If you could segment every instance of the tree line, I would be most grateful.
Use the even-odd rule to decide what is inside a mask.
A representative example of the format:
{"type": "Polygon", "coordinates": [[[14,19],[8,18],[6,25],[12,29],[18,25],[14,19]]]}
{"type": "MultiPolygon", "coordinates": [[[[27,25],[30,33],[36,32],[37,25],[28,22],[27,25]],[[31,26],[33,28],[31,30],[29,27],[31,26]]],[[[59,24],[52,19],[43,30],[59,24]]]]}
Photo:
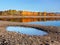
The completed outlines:
{"type": "Polygon", "coordinates": [[[7,10],[5,11],[0,11],[0,15],[7,16],[11,15],[15,16],[13,15],[25,16],[54,16],[58,14],[53,13],[41,12],[35,12],[27,11],[23,11],[11,10],[7,10]]]}

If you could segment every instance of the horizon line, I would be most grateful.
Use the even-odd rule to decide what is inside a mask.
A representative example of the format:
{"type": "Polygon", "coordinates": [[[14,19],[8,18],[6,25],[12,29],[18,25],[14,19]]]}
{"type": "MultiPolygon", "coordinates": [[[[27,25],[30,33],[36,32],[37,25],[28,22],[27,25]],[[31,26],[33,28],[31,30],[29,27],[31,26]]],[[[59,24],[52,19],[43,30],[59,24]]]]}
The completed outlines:
{"type": "Polygon", "coordinates": [[[1,11],[6,11],[11,10],[22,11],[34,12],[42,12],[53,13],[60,13],[60,12],[56,12],[52,11],[48,12],[50,11],[34,11],[26,10],[22,10],[12,9],[8,9],[6,10],[0,10],[1,11]]]}

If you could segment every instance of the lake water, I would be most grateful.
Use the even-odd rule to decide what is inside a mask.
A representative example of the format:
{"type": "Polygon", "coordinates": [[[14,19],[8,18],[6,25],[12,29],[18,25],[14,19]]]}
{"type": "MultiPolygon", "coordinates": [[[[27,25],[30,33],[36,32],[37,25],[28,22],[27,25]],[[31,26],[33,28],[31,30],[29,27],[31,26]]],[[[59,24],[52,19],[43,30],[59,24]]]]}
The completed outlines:
{"type": "MultiPolygon", "coordinates": [[[[6,29],[9,31],[13,31],[23,33],[21,34],[33,35],[47,35],[48,33],[37,29],[25,27],[12,26],[8,26],[6,29]]],[[[41,22],[31,22],[28,24],[35,24],[48,26],[60,26],[60,21],[44,21],[46,22],[43,21],[41,22]]]]}
{"type": "Polygon", "coordinates": [[[39,22],[31,22],[28,24],[35,24],[39,25],[50,26],[60,26],[60,21],[43,21],[39,22]]]}

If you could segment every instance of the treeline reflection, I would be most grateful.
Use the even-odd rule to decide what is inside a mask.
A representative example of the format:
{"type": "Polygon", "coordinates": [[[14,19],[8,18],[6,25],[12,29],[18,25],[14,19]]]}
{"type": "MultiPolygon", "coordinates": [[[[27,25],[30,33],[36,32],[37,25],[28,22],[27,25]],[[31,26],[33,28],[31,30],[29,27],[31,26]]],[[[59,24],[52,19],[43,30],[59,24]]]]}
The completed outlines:
{"type": "Polygon", "coordinates": [[[41,21],[49,21],[60,20],[60,18],[0,18],[0,20],[4,21],[8,21],[17,22],[30,22],[41,21]]]}

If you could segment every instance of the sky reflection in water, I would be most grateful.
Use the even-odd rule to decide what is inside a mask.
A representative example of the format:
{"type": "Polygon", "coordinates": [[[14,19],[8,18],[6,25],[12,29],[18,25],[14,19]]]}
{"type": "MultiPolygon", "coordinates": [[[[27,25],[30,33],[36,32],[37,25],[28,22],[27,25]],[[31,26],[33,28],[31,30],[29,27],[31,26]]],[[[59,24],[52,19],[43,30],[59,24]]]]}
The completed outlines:
{"type": "MultiPolygon", "coordinates": [[[[37,29],[25,27],[12,26],[8,26],[6,29],[9,31],[13,31],[18,32],[29,35],[44,35],[48,34],[48,33],[37,29]]],[[[47,21],[43,22],[44,21],[40,22],[32,22],[28,24],[36,24],[48,26],[60,26],[60,21],[47,21]]]]}

